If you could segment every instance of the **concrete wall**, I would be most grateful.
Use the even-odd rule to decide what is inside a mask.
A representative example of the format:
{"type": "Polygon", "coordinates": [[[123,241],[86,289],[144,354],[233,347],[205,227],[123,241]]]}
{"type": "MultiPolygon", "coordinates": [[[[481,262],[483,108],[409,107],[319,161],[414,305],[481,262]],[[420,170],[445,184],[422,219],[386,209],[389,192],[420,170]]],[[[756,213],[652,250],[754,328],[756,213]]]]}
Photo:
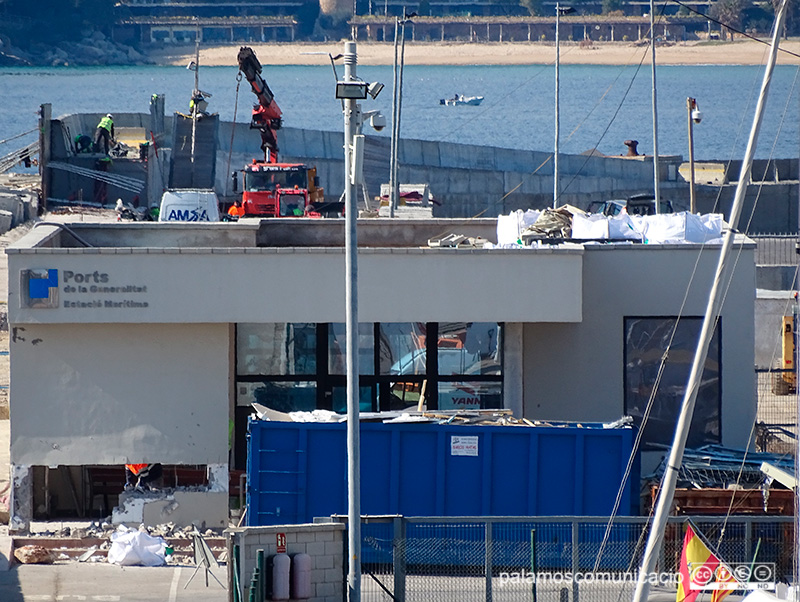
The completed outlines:
{"type": "Polygon", "coordinates": [[[10,343],[12,380],[11,391],[11,464],[21,465],[123,464],[127,462],[159,462],[167,464],[227,464],[228,378],[228,327],[224,324],[30,324],[14,324],[10,343]]]}
{"type": "MultiPolygon", "coordinates": [[[[343,322],[345,313],[345,260],[343,248],[240,248],[218,249],[205,248],[119,249],[112,248],[23,250],[19,248],[42,236],[38,229],[19,241],[15,250],[9,249],[9,322],[15,325],[50,323],[71,324],[190,324],[252,322],[343,322]],[[22,269],[43,268],[59,270],[58,307],[48,308],[25,307],[27,292],[20,285],[22,269]]],[[[485,250],[407,248],[362,249],[359,254],[359,317],[362,322],[446,321],[576,322],[581,320],[582,247],[574,245],[569,248],[485,250]]],[[[225,367],[224,357],[213,373],[225,367]]],[[[111,336],[111,329],[96,336],[111,336]]]]}
{"type": "MultiPolygon", "coordinates": [[[[632,247],[618,246],[609,247],[587,246],[584,257],[583,284],[584,293],[583,320],[580,324],[524,324],[524,415],[530,419],[596,421],[617,420],[623,413],[624,405],[624,317],[629,316],[677,316],[700,249],[698,245],[672,246],[668,252],[648,245],[632,247]]],[[[754,334],[753,306],[755,296],[753,246],[743,249],[723,308],[722,325],[722,436],[724,445],[746,447],[755,413],[754,334]]],[[[683,310],[683,316],[703,316],[718,253],[715,247],[703,252],[683,310]]]]}
{"type": "MultiPolygon", "coordinates": [[[[256,563],[257,551],[262,549],[267,559],[277,553],[277,534],[284,534],[286,552],[290,557],[297,554],[304,553],[311,556],[312,566],[311,572],[312,596],[308,602],[341,602],[344,598],[344,537],[345,525],[341,523],[316,523],[310,524],[261,527],[247,527],[226,530],[229,558],[233,558],[233,545],[238,545],[240,550],[240,566],[239,581],[242,585],[243,600],[248,599],[248,589],[256,563]]],[[[229,600],[233,600],[232,592],[234,562],[228,562],[229,600]]]]}
{"type": "MultiPolygon", "coordinates": [[[[432,194],[442,204],[435,207],[434,215],[438,217],[471,217],[479,215],[489,217],[519,209],[552,206],[553,166],[549,151],[528,151],[442,142],[401,139],[399,145],[399,180],[403,183],[429,183],[432,194]]],[[[564,154],[559,157],[559,169],[564,185],[561,202],[586,206],[590,200],[622,198],[634,193],[651,191],[653,174],[652,157],[623,158],[564,154]]],[[[344,186],[342,133],[285,128],[279,131],[280,161],[314,164],[327,195],[338,198],[344,186]]],[[[231,122],[222,122],[219,133],[220,150],[217,161],[217,188],[232,195],[229,171],[240,169],[254,158],[263,157],[258,136],[244,124],[237,124],[234,133],[233,153],[230,152],[231,122]],[[231,169],[227,170],[229,154],[231,169]]],[[[390,138],[371,134],[365,129],[366,139],[364,172],[370,198],[379,195],[381,184],[389,181],[390,138]]],[[[677,158],[661,157],[663,187],[683,187],[677,180],[677,158]]]]}

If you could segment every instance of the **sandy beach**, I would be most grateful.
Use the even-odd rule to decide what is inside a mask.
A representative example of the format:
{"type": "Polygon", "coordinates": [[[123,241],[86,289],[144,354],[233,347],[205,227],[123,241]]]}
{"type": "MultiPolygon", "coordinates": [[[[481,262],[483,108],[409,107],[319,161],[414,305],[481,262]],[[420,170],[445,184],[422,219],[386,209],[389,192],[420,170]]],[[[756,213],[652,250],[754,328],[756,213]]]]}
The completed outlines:
{"type": "MultiPolygon", "coordinates": [[[[406,42],[405,63],[416,65],[489,65],[548,64],[555,61],[555,47],[553,43],[424,43],[406,42]]],[[[765,63],[769,45],[749,40],[731,42],[691,42],[657,47],[657,62],[663,65],[757,65],[765,63]]],[[[648,46],[624,42],[595,43],[589,47],[582,47],[576,42],[561,42],[560,61],[564,64],[627,65],[651,60],[648,46]]],[[[260,61],[266,65],[329,65],[328,53],[337,54],[343,50],[343,42],[323,43],[252,44],[260,61]]],[[[392,43],[358,42],[358,59],[360,64],[371,65],[393,64],[394,50],[392,43]]],[[[239,44],[201,48],[200,64],[211,66],[235,66],[239,44]]],[[[160,65],[185,65],[194,58],[194,47],[173,47],[149,52],[150,58],[160,65]]],[[[781,41],[781,49],[800,55],[800,40],[781,41]]],[[[779,51],[779,64],[797,64],[797,56],[779,51]]]]}

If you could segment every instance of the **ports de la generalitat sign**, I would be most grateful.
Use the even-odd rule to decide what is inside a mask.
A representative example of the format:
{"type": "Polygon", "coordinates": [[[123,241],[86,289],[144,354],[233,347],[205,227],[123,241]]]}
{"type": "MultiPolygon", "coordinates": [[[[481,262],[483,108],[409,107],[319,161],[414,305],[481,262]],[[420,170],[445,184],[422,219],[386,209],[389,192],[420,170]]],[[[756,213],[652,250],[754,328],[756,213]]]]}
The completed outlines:
{"type": "Polygon", "coordinates": [[[148,308],[147,293],[147,286],[135,283],[123,281],[106,272],[79,272],[46,268],[24,269],[20,271],[20,308],[51,309],[60,307],[70,309],[117,309],[148,308]]]}

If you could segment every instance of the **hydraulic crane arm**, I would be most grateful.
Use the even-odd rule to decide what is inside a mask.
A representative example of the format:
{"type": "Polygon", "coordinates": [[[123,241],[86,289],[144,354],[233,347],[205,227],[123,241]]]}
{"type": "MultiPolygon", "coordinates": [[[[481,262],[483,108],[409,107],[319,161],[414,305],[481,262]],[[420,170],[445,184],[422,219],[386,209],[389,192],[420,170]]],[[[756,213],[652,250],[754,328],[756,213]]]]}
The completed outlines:
{"type": "Polygon", "coordinates": [[[261,76],[262,67],[251,47],[241,47],[237,57],[240,71],[251,85],[251,89],[258,99],[258,104],[253,107],[250,127],[261,132],[262,143],[261,147],[265,154],[266,162],[277,162],[278,147],[277,142],[277,130],[281,128],[282,122],[281,117],[282,113],[274,99],[274,96],[267,84],[261,76]]]}

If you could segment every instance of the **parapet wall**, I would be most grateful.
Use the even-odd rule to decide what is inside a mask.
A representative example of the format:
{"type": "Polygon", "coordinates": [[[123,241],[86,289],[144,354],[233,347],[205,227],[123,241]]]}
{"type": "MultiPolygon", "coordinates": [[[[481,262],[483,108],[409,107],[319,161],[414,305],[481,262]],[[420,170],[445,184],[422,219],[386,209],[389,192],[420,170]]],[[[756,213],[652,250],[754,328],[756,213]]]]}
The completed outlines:
{"type": "Polygon", "coordinates": [[[344,524],[331,522],[280,526],[232,528],[226,531],[229,558],[234,558],[234,546],[238,546],[239,554],[238,563],[228,562],[229,600],[233,600],[232,595],[236,583],[240,584],[242,596],[239,600],[248,600],[248,589],[256,562],[258,550],[263,550],[266,559],[279,553],[278,546],[279,541],[283,544],[285,553],[291,557],[303,553],[311,556],[311,587],[312,595],[307,602],[342,602],[344,594],[344,524]],[[235,580],[233,572],[238,565],[239,571],[235,580]]]}

